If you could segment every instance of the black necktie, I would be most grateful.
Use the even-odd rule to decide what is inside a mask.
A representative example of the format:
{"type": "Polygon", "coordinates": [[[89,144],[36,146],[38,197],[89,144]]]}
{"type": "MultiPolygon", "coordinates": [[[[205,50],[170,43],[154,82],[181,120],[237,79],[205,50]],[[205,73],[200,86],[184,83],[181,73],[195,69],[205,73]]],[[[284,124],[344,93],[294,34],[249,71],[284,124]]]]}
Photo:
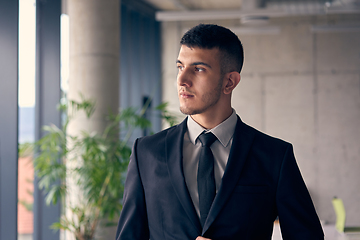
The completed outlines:
{"type": "Polygon", "coordinates": [[[214,157],[210,148],[211,144],[217,139],[215,135],[211,133],[202,133],[199,137],[200,142],[201,140],[202,145],[201,149],[200,154],[197,179],[198,187],[199,199],[200,219],[201,225],[204,226],[207,216],[216,193],[215,179],[214,174],[214,157]]]}

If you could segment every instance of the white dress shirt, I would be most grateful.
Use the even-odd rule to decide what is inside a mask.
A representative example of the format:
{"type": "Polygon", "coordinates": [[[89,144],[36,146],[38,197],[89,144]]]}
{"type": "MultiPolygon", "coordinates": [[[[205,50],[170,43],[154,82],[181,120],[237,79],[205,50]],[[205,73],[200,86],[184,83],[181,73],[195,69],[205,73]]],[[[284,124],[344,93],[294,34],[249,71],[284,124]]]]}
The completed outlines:
{"type": "Polygon", "coordinates": [[[198,215],[200,218],[199,201],[197,183],[197,176],[199,156],[201,147],[201,143],[198,139],[198,136],[203,132],[211,132],[218,138],[210,147],[214,156],[215,161],[214,164],[214,171],[216,186],[216,193],[220,187],[222,179],[231,149],[234,133],[237,121],[237,116],[234,109],[232,115],[214,128],[209,130],[205,129],[197,123],[189,115],[187,122],[187,130],[184,135],[183,150],[183,165],[184,175],[188,190],[198,215]]]}

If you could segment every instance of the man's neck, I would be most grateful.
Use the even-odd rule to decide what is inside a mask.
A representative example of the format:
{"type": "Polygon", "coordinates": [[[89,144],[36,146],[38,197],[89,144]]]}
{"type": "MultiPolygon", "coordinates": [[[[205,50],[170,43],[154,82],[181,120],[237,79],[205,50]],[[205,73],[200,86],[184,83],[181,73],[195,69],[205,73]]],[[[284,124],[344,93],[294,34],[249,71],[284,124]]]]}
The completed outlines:
{"type": "Polygon", "coordinates": [[[190,115],[191,118],[201,126],[206,129],[211,129],[215,127],[230,117],[233,111],[231,107],[230,108],[220,114],[212,113],[203,113],[194,115],[190,115]]]}

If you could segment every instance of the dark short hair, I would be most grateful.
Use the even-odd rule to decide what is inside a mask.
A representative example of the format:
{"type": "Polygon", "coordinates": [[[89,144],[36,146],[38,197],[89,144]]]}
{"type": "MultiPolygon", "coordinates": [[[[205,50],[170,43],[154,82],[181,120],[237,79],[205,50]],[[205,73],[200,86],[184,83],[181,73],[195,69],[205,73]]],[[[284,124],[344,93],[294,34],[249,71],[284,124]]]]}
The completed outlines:
{"type": "Polygon", "coordinates": [[[242,45],[238,37],[230,30],[224,27],[212,24],[200,24],[187,31],[181,39],[180,44],[192,48],[196,47],[198,48],[209,49],[218,48],[220,51],[220,60],[222,74],[223,73],[234,71],[240,72],[242,68],[244,55],[242,45]]]}

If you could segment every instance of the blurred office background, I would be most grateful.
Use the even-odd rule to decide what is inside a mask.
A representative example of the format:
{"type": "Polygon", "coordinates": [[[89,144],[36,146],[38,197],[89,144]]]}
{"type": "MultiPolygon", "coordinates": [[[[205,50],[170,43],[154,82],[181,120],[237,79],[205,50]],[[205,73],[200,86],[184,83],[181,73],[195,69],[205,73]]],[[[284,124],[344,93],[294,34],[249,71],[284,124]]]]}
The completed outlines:
{"type": "MultiPolygon", "coordinates": [[[[187,0],[110,0],[104,1],[90,0],[19,0],[0,0],[0,239],[60,239],[60,234],[48,228],[60,216],[60,206],[46,206],[41,192],[33,185],[37,183],[31,167],[31,156],[18,156],[18,143],[33,142],[42,136],[41,126],[48,124],[61,125],[61,115],[55,108],[64,94],[73,99],[79,99],[79,92],[98,101],[99,109],[135,107],[141,107],[148,98],[153,98],[150,109],[163,102],[169,102],[169,110],[181,121],[185,116],[179,112],[176,88],[176,60],[179,48],[179,40],[186,30],[199,23],[215,23],[229,28],[238,35],[244,46],[245,58],[241,81],[233,95],[233,106],[244,122],[264,132],[292,143],[298,163],[320,218],[325,225],[335,224],[335,214],[330,200],[335,196],[343,198],[347,212],[346,221],[347,225],[360,225],[360,19],[360,0],[354,0],[187,0]]],[[[102,129],[103,123],[84,124],[81,118],[69,129],[75,133],[82,128],[102,129]]],[[[166,127],[157,116],[149,116],[156,132],[166,127]]],[[[143,136],[146,132],[136,131],[134,137],[143,136]]]]}

